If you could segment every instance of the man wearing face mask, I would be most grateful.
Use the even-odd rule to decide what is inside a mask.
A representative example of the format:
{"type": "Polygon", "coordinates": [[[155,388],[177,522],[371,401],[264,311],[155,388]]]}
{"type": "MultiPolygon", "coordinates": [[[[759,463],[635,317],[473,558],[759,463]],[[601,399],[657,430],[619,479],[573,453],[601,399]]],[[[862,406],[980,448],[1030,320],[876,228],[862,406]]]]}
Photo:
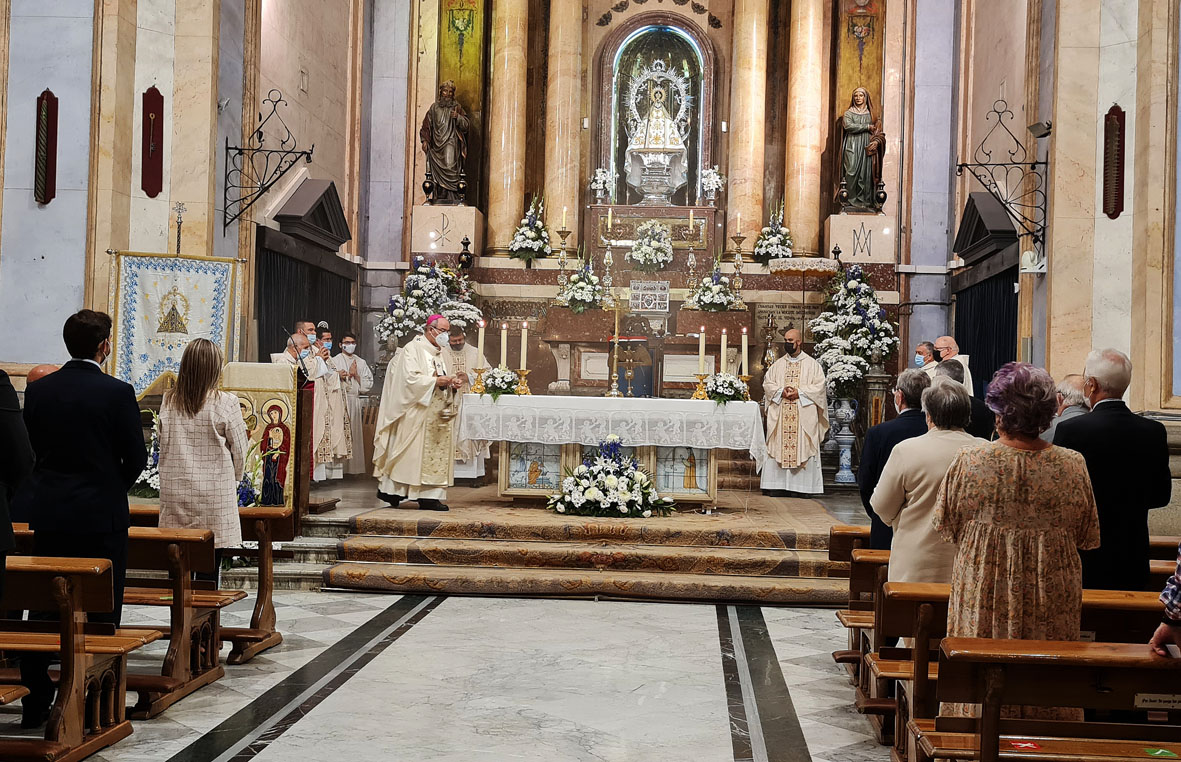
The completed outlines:
{"type": "Polygon", "coordinates": [[[324,429],[322,437],[316,438],[314,452],[315,468],[312,477],[317,481],[343,479],[345,463],[352,459],[354,448],[354,439],[351,420],[348,415],[344,384],[344,373],[338,370],[332,361],[331,350],[334,344],[333,335],[327,323],[322,321],[318,324],[319,340],[313,347],[330,372],[322,378],[316,389],[316,401],[317,419],[322,413],[324,429]]]}
{"type": "Polygon", "coordinates": [[[776,361],[767,372],[764,379],[764,400],[767,406],[768,454],[762,469],[761,488],[769,494],[800,493],[807,495],[823,493],[823,480],[819,452],[821,443],[828,429],[826,383],[824,372],[818,362],[803,351],[802,332],[790,327],[785,333],[785,356],[776,361]]]}
{"type": "Polygon", "coordinates": [[[1101,544],[1097,549],[1081,551],[1083,589],[1134,590],[1151,589],[1148,511],[1168,504],[1171,496],[1171,479],[1166,429],[1163,424],[1132,413],[1122,399],[1131,381],[1132,363],[1124,353],[1110,348],[1091,351],[1084,366],[1083,394],[1092,412],[1059,422],[1055,430],[1053,444],[1075,450],[1084,456],[1098,511],[1101,544]]]}
{"type": "MultiPolygon", "coordinates": [[[[482,353],[474,346],[466,342],[466,336],[462,328],[454,327],[450,330],[449,343],[442,353],[448,372],[461,378],[462,384],[458,391],[458,407],[462,406],[462,395],[469,391],[477,368],[487,369],[489,365],[482,353]]],[[[455,478],[478,479],[485,475],[485,461],[490,456],[489,443],[458,439],[458,426],[454,426],[456,439],[455,452],[455,478]]]]}
{"type": "Polygon", "coordinates": [[[357,355],[357,339],[355,334],[346,332],[342,336],[340,347],[342,351],[332,358],[332,366],[340,375],[353,442],[352,455],[343,465],[344,473],[350,475],[363,475],[367,472],[361,436],[363,408],[361,396],[373,387],[374,377],[365,360],[357,355]]]}
{"type": "MultiPolygon", "coordinates": [[[[83,309],[66,320],[62,336],[72,359],[59,370],[26,387],[24,420],[36,459],[32,475],[27,479],[21,499],[27,504],[34,536],[32,555],[110,559],[114,584],[114,610],[108,614],[90,614],[90,620],[118,624],[121,616],[126,567],[129,514],[127,493],[146,465],[147,453],[139,406],[132,386],[103,373],[102,367],[111,355],[111,318],[103,313],[83,309]]],[[[22,700],[22,727],[31,728],[44,724],[54,691],[47,675],[48,655],[30,654],[21,659],[22,683],[32,692],[22,700]]]]}
{"type": "Polygon", "coordinates": [[[962,364],[964,373],[964,379],[962,383],[969,395],[974,395],[974,385],[969,363],[969,356],[960,353],[958,345],[953,337],[945,334],[934,341],[935,359],[940,363],[955,359],[962,364]]]}
{"type": "Polygon", "coordinates": [[[916,368],[927,374],[929,378],[933,379],[938,365],[936,357],[935,345],[928,341],[924,341],[916,345],[914,360],[916,368]]]}
{"type": "Polygon", "coordinates": [[[335,383],[338,393],[340,383],[338,374],[325,363],[322,357],[313,346],[304,332],[298,330],[289,337],[286,352],[272,355],[272,363],[293,365],[306,371],[307,378],[313,385],[313,404],[310,413],[312,421],[313,461],[313,479],[321,480],[326,477],[321,463],[332,461],[330,456],[325,457],[320,444],[325,442],[327,434],[331,429],[332,412],[328,397],[329,393],[328,384],[335,383]]]}
{"type": "Polygon", "coordinates": [[[427,321],[423,333],[409,342],[388,366],[379,410],[374,446],[374,475],[379,479],[378,498],[397,508],[403,501],[413,501],[422,510],[447,511],[448,507],[443,502],[447,488],[453,484],[454,449],[453,418],[445,415],[445,411],[463,382],[461,376],[448,374],[441,352],[448,344],[450,323],[443,315],[432,315],[427,321]]]}

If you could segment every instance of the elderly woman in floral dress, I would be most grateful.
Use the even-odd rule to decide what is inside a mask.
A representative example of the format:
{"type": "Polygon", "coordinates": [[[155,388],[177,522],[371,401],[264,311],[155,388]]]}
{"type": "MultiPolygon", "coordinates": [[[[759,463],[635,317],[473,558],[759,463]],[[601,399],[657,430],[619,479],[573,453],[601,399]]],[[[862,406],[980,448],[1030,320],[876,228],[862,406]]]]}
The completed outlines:
{"type": "MultiPolygon", "coordinates": [[[[1079,551],[1099,546],[1098,513],[1085,463],[1081,454],[1045,443],[1038,435],[1048,427],[1057,407],[1055,381],[1043,370],[1026,363],[1009,363],[996,372],[988,389],[986,403],[996,415],[997,441],[961,449],[950,465],[937,500],[933,523],[944,539],[959,546],[953,567],[948,619],[948,636],[957,637],[1075,641],[1079,640],[1082,587],[1079,551]]],[[[1011,715],[1076,720],[1082,716],[1074,709],[1013,708],[1011,715]]],[[[944,714],[963,715],[971,713],[962,705],[945,705],[944,714]]]]}

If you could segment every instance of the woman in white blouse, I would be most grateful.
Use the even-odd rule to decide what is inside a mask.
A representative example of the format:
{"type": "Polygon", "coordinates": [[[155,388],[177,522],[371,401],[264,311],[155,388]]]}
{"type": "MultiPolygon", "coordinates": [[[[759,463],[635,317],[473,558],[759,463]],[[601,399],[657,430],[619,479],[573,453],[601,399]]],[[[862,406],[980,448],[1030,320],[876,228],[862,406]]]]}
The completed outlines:
{"type": "Polygon", "coordinates": [[[160,415],[160,527],[209,529],[214,533],[219,563],[224,549],[240,546],[242,541],[238,509],[237,487],[243,476],[248,443],[246,429],[237,396],[217,390],[223,362],[219,349],[207,339],[199,338],[190,342],[183,353],[175,385],[164,397],[160,415]]]}
{"type": "Polygon", "coordinates": [[[946,583],[950,581],[957,548],[944,540],[931,523],[940,486],[957,452],[963,447],[985,442],[963,431],[970,419],[971,403],[964,386],[946,378],[938,377],[922,394],[922,408],[927,417],[928,432],[921,436],[900,442],[892,451],[871,498],[871,505],[879,517],[894,529],[888,573],[888,581],[907,582],[946,583]]]}

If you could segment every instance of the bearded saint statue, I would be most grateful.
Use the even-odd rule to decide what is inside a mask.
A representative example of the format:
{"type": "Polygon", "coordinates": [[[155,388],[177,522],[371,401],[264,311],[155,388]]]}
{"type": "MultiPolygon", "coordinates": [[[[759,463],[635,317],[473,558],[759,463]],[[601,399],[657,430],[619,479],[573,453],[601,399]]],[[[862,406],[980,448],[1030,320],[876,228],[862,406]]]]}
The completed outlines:
{"type": "MultiPolygon", "coordinates": [[[[420,131],[421,145],[426,157],[433,187],[427,191],[429,202],[464,205],[465,200],[466,182],[464,178],[464,168],[467,152],[467,141],[466,136],[471,121],[455,97],[455,84],[450,79],[440,84],[438,98],[429,109],[423,121],[420,131]]],[[[424,183],[425,190],[432,183],[424,183]]]]}

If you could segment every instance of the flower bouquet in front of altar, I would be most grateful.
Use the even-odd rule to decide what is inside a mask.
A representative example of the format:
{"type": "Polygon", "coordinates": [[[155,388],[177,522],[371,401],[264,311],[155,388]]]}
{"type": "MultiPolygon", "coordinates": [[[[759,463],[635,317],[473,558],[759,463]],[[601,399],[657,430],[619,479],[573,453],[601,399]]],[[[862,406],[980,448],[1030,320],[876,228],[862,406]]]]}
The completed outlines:
{"type": "Polygon", "coordinates": [[[128,491],[129,496],[145,498],[160,498],[160,478],[159,471],[160,443],[159,439],[160,425],[159,415],[155,411],[148,409],[144,409],[139,412],[151,414],[153,419],[150,442],[146,447],[148,456],[146,466],[136,481],[128,491]]]}
{"type": "Polygon", "coordinates": [[[639,225],[636,230],[637,236],[632,248],[625,255],[625,259],[633,265],[634,269],[644,272],[655,272],[662,269],[673,261],[674,254],[670,227],[654,220],[649,220],[639,225]]]}
{"type": "Polygon", "coordinates": [[[567,473],[561,484],[561,494],[550,497],[546,506],[558,513],[590,516],[647,518],[653,516],[665,516],[675,511],[673,500],[659,497],[652,476],[642,470],[634,457],[624,455],[619,437],[612,435],[600,443],[595,456],[584,459],[583,463],[567,473]]]}
{"type": "Polygon", "coordinates": [[[685,307],[689,309],[696,309],[712,312],[721,312],[728,311],[739,303],[739,295],[732,287],[730,278],[721,274],[719,260],[715,260],[713,271],[690,290],[686,298],[685,307]]]}
{"type": "Polygon", "coordinates": [[[738,377],[730,373],[720,372],[712,375],[706,381],[705,388],[707,397],[719,405],[735,401],[746,401],[750,399],[746,384],[738,377]]]}
{"type": "Polygon", "coordinates": [[[767,226],[763,227],[755,243],[752,258],[757,262],[763,265],[768,265],[772,260],[792,258],[793,254],[792,246],[793,241],[790,229],[783,225],[784,205],[782,199],[777,210],[772,214],[767,226]]]}
{"type": "Polygon", "coordinates": [[[520,380],[519,373],[503,367],[496,367],[488,370],[483,377],[485,392],[495,401],[502,395],[516,395],[520,380]]]}
{"type": "Polygon", "coordinates": [[[427,261],[419,255],[413,259],[410,272],[405,278],[402,292],[391,297],[384,315],[374,328],[379,342],[384,344],[391,339],[398,343],[421,332],[427,318],[435,313],[444,315],[453,326],[466,328],[482,318],[480,310],[471,303],[472,291],[467,276],[445,265],[427,261]]]}
{"type": "Polygon", "coordinates": [[[558,295],[559,301],[563,301],[573,313],[580,314],[590,309],[596,309],[601,307],[604,293],[599,277],[593,274],[589,264],[584,264],[580,269],[571,274],[566,286],[558,295]]]}
{"type": "Polygon", "coordinates": [[[535,194],[526,213],[514,234],[509,246],[510,257],[526,261],[526,266],[530,267],[533,259],[549,256],[552,252],[549,235],[543,221],[544,209],[544,202],[535,194]]]}

